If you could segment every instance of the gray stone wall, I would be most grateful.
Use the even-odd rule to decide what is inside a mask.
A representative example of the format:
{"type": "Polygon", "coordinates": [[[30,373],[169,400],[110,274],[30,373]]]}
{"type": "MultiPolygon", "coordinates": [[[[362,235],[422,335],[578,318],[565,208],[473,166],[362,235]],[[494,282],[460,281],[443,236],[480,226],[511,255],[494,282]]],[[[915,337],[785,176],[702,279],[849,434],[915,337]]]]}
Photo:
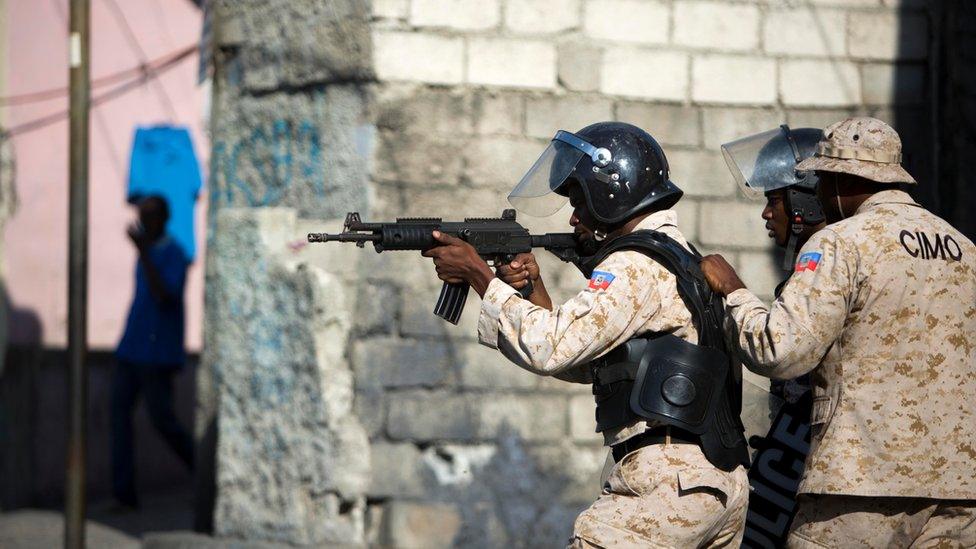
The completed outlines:
{"type": "Polygon", "coordinates": [[[197,528],[212,529],[216,536],[309,545],[363,544],[370,451],[367,434],[353,411],[353,377],[346,355],[355,299],[331,268],[294,260],[294,245],[302,243],[297,216],[324,218],[367,206],[369,132],[364,84],[371,78],[368,8],[360,2],[275,1],[211,2],[217,48],[212,110],[206,290],[205,345],[198,382],[197,429],[202,467],[198,487],[197,528]]]}
{"type": "MultiPolygon", "coordinates": [[[[495,216],[508,206],[504,197],[558,129],[574,130],[598,120],[622,120],[644,127],[661,141],[671,162],[673,179],[687,194],[677,207],[680,228],[705,252],[723,252],[757,293],[768,297],[782,276],[759,215],[762,205],[740,197],[718,151],[722,142],[788,122],[793,127],[825,125],[856,112],[893,120],[895,112],[921,115],[929,34],[919,2],[867,0],[756,1],[556,0],[374,0],[367,14],[352,2],[228,3],[236,34],[224,40],[225,77],[215,105],[210,266],[226,265],[208,278],[207,347],[213,366],[202,380],[219,396],[217,531],[304,544],[346,533],[350,542],[402,547],[467,546],[559,546],[568,538],[575,514],[596,497],[606,452],[594,431],[590,389],[528,374],[476,342],[477,297],[472,295],[458,327],[431,315],[440,285],[429,262],[411,252],[376,253],[338,245],[300,246],[304,232],[339,229],[344,211],[359,210],[367,219],[390,220],[398,216],[495,216]],[[353,461],[312,458],[321,447],[354,448],[314,406],[330,407],[327,386],[341,381],[351,371],[352,411],[370,443],[353,461]],[[266,385],[296,387],[295,403],[264,411],[266,385]],[[332,499],[301,508],[260,487],[297,493],[327,493],[332,499]],[[263,330],[287,334],[273,353],[250,340],[263,330]],[[313,341],[322,329],[293,318],[341,324],[327,344],[313,341]],[[231,302],[247,303],[250,311],[239,318],[226,313],[231,302]],[[283,456],[289,466],[272,474],[269,464],[283,456]],[[317,512],[308,520],[293,517],[298,508],[317,512]],[[342,31],[317,32],[317,19],[342,31]],[[256,251],[238,252],[250,239],[257,239],[256,251]],[[323,533],[319,521],[343,525],[323,533]],[[349,488],[337,488],[340,476],[352,478],[349,488]],[[289,513],[281,529],[267,525],[289,513]],[[285,33],[291,21],[306,32],[285,33]],[[287,436],[272,437],[279,423],[287,436]]],[[[585,284],[576,270],[543,255],[543,272],[556,303],[574,294],[585,284]]],[[[749,429],[761,431],[765,405],[760,389],[749,386],[749,429]]],[[[566,230],[568,210],[547,219],[521,219],[533,231],[566,230]]]]}

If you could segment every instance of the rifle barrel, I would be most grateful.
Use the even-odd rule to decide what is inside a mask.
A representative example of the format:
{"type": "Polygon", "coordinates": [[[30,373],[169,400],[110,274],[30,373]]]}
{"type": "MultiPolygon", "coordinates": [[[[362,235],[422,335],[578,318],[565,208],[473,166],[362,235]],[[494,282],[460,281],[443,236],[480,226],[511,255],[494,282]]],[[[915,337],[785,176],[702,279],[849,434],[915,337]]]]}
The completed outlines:
{"type": "Polygon", "coordinates": [[[381,240],[382,236],[378,234],[362,233],[342,233],[338,234],[318,233],[309,233],[307,237],[308,242],[327,242],[331,241],[346,242],[377,242],[381,240]]]}

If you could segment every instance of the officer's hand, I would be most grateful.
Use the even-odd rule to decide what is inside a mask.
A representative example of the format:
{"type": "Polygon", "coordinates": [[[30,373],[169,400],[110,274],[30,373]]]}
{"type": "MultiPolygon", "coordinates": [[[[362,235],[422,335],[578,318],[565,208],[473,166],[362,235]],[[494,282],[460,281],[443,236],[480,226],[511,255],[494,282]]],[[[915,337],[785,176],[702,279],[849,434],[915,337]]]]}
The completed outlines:
{"type": "Polygon", "coordinates": [[[705,279],[713,291],[724,296],[728,295],[736,290],[741,289],[746,287],[730,264],[720,255],[714,254],[703,257],[700,263],[705,279]]]}
{"type": "Polygon", "coordinates": [[[487,264],[477,253],[473,246],[459,238],[445,234],[439,231],[433,231],[432,236],[441,244],[421,253],[425,257],[429,257],[433,259],[438,278],[446,282],[454,283],[467,282],[482,296],[491,280],[494,276],[487,264]]]}
{"type": "Polygon", "coordinates": [[[504,282],[516,289],[520,289],[526,286],[528,280],[532,280],[533,286],[537,286],[540,278],[540,269],[535,257],[532,253],[521,253],[516,256],[512,262],[500,265],[496,269],[496,276],[504,282]]]}

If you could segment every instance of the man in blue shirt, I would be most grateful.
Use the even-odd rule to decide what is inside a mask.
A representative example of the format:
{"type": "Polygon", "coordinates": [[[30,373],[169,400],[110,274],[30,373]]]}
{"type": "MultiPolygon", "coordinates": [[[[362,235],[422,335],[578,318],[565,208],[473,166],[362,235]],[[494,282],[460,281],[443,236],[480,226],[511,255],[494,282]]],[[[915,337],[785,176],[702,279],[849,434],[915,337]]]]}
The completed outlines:
{"type": "Polygon", "coordinates": [[[117,364],[112,383],[111,422],[112,440],[113,494],[121,505],[134,508],[138,506],[135,482],[132,416],[139,393],[144,395],[151,422],[190,470],[193,465],[193,440],[176,417],[173,402],[173,378],[185,362],[184,341],[184,308],[183,297],[188,261],[178,244],[164,232],[170,211],[167,202],[161,196],[149,196],[138,203],[140,222],[128,227],[128,235],[138,251],[135,292],[124,333],[116,352],[117,364]]]}

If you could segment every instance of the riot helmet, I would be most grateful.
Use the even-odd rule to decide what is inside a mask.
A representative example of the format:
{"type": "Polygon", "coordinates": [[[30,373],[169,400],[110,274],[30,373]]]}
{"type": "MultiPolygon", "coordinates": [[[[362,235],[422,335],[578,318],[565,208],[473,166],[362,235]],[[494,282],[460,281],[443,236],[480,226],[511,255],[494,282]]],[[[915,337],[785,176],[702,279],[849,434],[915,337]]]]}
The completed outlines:
{"type": "Polygon", "coordinates": [[[742,138],[722,145],[722,152],[728,166],[743,193],[749,198],[760,198],[775,190],[783,189],[789,236],[783,266],[784,270],[792,270],[797,247],[797,239],[804,229],[824,222],[826,218],[821,204],[816,195],[817,177],[814,172],[797,170],[797,165],[805,159],[813,156],[823,135],[822,130],[811,128],[790,129],[785,123],[778,128],[742,138]]]}
{"type": "Polygon", "coordinates": [[[664,152],[651,135],[636,126],[618,122],[600,122],[573,133],[561,130],[557,132],[546,149],[507,197],[515,208],[529,215],[543,217],[553,214],[568,201],[568,188],[573,181],[581,186],[589,210],[595,219],[608,225],[616,225],[646,211],[671,208],[684,193],[669,179],[669,168],[664,152]]]}

